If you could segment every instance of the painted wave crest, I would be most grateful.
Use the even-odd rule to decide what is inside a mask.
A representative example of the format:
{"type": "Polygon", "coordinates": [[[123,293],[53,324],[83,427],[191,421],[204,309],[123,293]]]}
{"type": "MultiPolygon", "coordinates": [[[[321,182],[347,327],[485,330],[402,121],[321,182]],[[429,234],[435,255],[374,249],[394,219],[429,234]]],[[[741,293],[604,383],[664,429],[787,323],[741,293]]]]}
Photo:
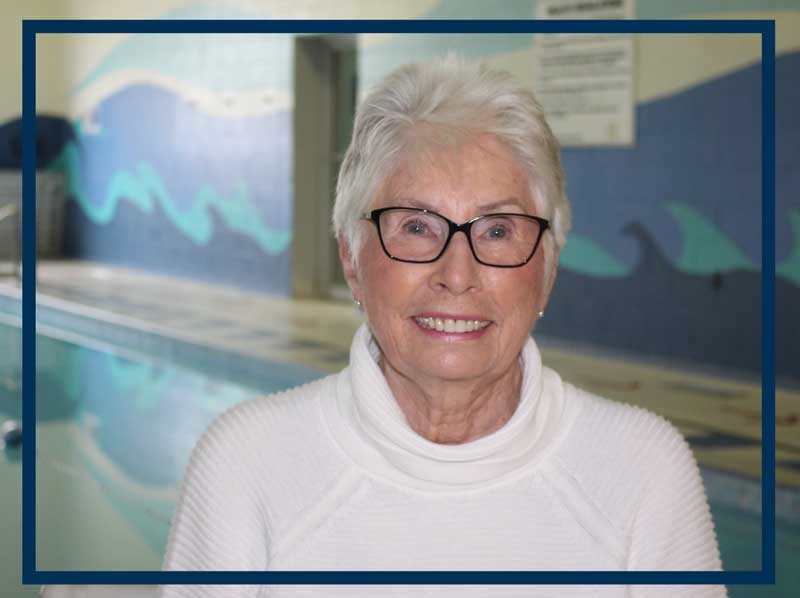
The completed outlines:
{"type": "Polygon", "coordinates": [[[251,237],[266,254],[278,254],[287,250],[292,238],[291,231],[274,230],[264,225],[244,183],[232,194],[226,196],[210,185],[204,183],[195,193],[188,210],[181,210],[168,190],[162,178],[151,163],[142,161],[131,170],[121,170],[113,173],[103,198],[98,204],[81,184],[79,149],[75,143],[69,143],[64,149],[61,157],[51,167],[67,173],[68,189],[69,196],[76,201],[87,216],[98,225],[108,224],[115,216],[118,204],[124,200],[136,205],[143,213],[152,214],[156,201],[179,232],[199,245],[207,245],[214,233],[214,222],[209,210],[216,210],[230,230],[251,237]]]}
{"type": "Polygon", "coordinates": [[[158,206],[179,233],[199,245],[207,245],[214,234],[214,212],[227,228],[254,241],[262,252],[273,255],[286,252],[292,239],[291,224],[291,113],[285,111],[235,118],[207,114],[168,89],[150,85],[136,85],[120,91],[104,101],[95,112],[100,133],[85,130],[79,122],[74,125],[74,138],[67,142],[49,168],[65,173],[70,195],[93,223],[103,227],[113,220],[121,202],[127,202],[150,215],[158,206]]]}

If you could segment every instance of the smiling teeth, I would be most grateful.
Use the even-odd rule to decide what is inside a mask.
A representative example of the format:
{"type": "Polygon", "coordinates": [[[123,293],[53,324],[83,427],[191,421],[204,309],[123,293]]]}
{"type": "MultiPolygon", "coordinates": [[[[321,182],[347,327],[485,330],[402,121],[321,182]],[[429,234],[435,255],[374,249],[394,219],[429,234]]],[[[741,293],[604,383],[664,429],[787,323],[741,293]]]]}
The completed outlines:
{"type": "Polygon", "coordinates": [[[460,333],[471,332],[485,328],[491,323],[488,321],[443,319],[428,317],[418,317],[414,319],[422,326],[429,329],[451,333],[460,333]]]}

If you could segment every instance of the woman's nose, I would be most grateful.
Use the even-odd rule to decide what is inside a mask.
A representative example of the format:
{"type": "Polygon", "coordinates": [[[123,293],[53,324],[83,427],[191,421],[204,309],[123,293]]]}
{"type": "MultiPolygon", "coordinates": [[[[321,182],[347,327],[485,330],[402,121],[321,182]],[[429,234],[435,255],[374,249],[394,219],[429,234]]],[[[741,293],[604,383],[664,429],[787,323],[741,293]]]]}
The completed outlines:
{"type": "Polygon", "coordinates": [[[479,287],[479,271],[481,266],[476,260],[469,245],[469,241],[464,233],[459,232],[454,235],[442,256],[433,264],[437,267],[431,281],[433,285],[440,288],[444,287],[454,294],[460,294],[479,287]]]}

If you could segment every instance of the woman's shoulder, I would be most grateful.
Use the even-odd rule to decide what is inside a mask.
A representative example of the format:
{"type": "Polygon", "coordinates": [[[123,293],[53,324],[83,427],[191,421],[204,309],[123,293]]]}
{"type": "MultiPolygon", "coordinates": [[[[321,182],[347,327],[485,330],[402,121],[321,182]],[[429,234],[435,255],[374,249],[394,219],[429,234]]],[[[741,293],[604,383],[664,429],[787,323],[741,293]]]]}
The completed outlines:
{"type": "Polygon", "coordinates": [[[206,429],[199,442],[226,444],[235,438],[240,442],[262,444],[280,440],[290,430],[295,431],[299,428],[309,430],[319,418],[315,415],[319,408],[319,401],[329,390],[335,382],[336,375],[331,375],[293,388],[247,400],[236,404],[219,414],[206,429]]]}
{"type": "Polygon", "coordinates": [[[331,392],[336,380],[336,374],[291,389],[241,402],[229,408],[214,419],[195,444],[187,471],[196,468],[230,469],[230,465],[235,463],[237,472],[253,476],[264,475],[270,477],[274,485],[291,484],[290,480],[312,461],[314,466],[329,465],[332,470],[334,466],[329,436],[326,432],[320,406],[322,398],[331,392]]]}
{"type": "Polygon", "coordinates": [[[621,401],[609,399],[592,393],[568,383],[564,383],[565,400],[573,415],[570,435],[581,439],[570,444],[577,449],[583,449],[609,457],[616,453],[628,454],[630,450],[643,451],[650,458],[660,454],[668,455],[676,452],[677,447],[688,446],[680,431],[666,418],[643,407],[621,401]]]}
{"type": "Polygon", "coordinates": [[[627,533],[638,511],[652,502],[652,496],[670,492],[694,492],[698,486],[702,488],[696,462],[686,440],[673,424],[663,417],[644,408],[602,397],[563,382],[565,413],[564,430],[549,466],[549,480],[580,505],[589,506],[622,533],[627,533]]]}
{"type": "Polygon", "coordinates": [[[608,522],[616,532],[620,547],[627,547],[629,568],[641,570],[719,570],[721,566],[706,496],[699,468],[689,445],[678,429],[665,418],[644,408],[604,398],[565,384],[565,395],[576,409],[568,440],[562,444],[563,450],[556,460],[554,479],[582,508],[576,512],[598,514],[592,521],[608,522]]]}
{"type": "Polygon", "coordinates": [[[559,445],[555,460],[557,467],[597,503],[606,505],[609,511],[628,508],[653,486],[679,475],[685,471],[697,471],[697,465],[688,443],[678,429],[664,417],[644,408],[598,396],[564,382],[564,398],[570,415],[568,428],[559,445]]]}
{"type": "Polygon", "coordinates": [[[346,463],[333,448],[331,439],[326,431],[320,408],[321,400],[332,391],[336,381],[336,374],[292,389],[242,402],[230,408],[215,419],[197,441],[186,469],[185,480],[203,494],[207,493],[207,486],[229,485],[234,492],[245,492],[257,498],[257,502],[270,512],[268,518],[275,522],[290,521],[294,513],[303,508],[305,498],[317,496],[346,467],[346,463]]]}

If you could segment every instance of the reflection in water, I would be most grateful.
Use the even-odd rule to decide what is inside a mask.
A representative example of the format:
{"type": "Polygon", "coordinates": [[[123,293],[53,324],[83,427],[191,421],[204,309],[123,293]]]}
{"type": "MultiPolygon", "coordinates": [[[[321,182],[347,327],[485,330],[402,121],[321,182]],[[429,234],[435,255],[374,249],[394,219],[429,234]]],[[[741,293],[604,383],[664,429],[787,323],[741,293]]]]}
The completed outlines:
{"type": "MultiPolygon", "coordinates": [[[[37,457],[37,476],[61,475],[70,485],[97,484],[109,503],[156,551],[163,548],[180,480],[194,444],[202,432],[216,416],[234,404],[283,387],[251,389],[186,370],[145,360],[133,360],[43,336],[37,335],[36,383],[37,457]],[[49,434],[50,424],[59,424],[67,433],[49,434]]],[[[0,324],[0,350],[5,355],[0,364],[0,421],[22,418],[22,367],[21,329],[0,324]]],[[[19,448],[4,449],[6,460],[19,461],[22,455],[19,448]]],[[[286,382],[285,371],[274,378],[286,382]]],[[[294,385],[306,382],[307,378],[290,381],[294,385]]]]}

